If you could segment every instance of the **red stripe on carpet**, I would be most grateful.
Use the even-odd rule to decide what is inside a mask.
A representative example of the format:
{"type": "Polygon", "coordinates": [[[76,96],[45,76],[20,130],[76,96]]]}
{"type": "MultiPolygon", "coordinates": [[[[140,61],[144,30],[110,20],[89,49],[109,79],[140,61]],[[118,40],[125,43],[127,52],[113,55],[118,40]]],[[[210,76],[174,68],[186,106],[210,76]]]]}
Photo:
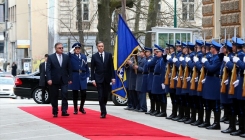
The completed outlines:
{"type": "Polygon", "coordinates": [[[100,112],[88,109],[85,109],[87,113],[86,115],[81,114],[75,115],[72,114],[73,107],[69,107],[70,113],[69,117],[62,117],[61,114],[62,113],[58,114],[58,118],[53,118],[52,113],[52,108],[48,106],[39,106],[37,107],[18,107],[21,109],[37,117],[57,125],[66,129],[70,131],[78,134],[90,139],[97,140],[126,140],[124,139],[144,140],[148,139],[155,140],[166,140],[164,139],[173,140],[194,140],[192,138],[169,132],[148,126],[127,120],[117,117],[111,115],[107,115],[105,120],[100,118],[100,112]]]}

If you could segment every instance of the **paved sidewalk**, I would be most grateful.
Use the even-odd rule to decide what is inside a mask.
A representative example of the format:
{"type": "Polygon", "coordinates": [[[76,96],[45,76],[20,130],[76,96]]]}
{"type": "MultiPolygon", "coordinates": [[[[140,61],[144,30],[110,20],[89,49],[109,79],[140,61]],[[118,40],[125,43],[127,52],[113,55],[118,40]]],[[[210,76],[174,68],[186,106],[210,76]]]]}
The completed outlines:
{"type": "MultiPolygon", "coordinates": [[[[36,104],[31,98],[30,100],[26,99],[20,100],[22,99],[10,99],[0,98],[0,140],[39,140],[43,139],[48,140],[82,140],[86,138],[64,129],[58,126],[45,121],[23,111],[18,108],[20,106],[44,106],[36,104]]],[[[153,127],[165,130],[171,132],[176,133],[198,139],[205,140],[237,140],[242,138],[240,137],[235,137],[228,134],[223,134],[218,130],[211,130],[203,129],[182,123],[176,122],[163,118],[155,117],[141,113],[130,111],[125,111],[123,106],[114,106],[112,102],[109,102],[107,106],[108,114],[109,114],[129,120],[130,120],[153,127]]],[[[85,109],[87,108],[99,111],[99,106],[97,101],[86,101],[85,109]]],[[[168,115],[172,114],[171,113],[171,103],[169,98],[168,101],[168,115]]],[[[222,130],[226,129],[228,126],[227,124],[221,123],[222,130]]],[[[69,105],[72,106],[72,101],[69,101],[69,105]]],[[[72,118],[73,114],[70,114],[72,118]]],[[[100,115],[98,112],[98,117],[100,115]]],[[[213,121],[211,119],[211,124],[213,121]]],[[[148,104],[149,106],[149,99],[148,104]]]]}

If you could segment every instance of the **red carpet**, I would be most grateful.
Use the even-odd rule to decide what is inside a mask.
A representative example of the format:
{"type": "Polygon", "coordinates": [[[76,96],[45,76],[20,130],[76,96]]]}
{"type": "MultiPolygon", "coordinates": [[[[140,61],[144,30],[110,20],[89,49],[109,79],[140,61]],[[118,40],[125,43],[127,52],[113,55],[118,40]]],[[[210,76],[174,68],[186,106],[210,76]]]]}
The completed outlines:
{"type": "Polygon", "coordinates": [[[141,124],[109,115],[106,116],[106,119],[99,118],[100,112],[88,109],[85,109],[87,113],[86,115],[80,114],[76,115],[72,115],[73,107],[69,107],[69,111],[70,117],[62,117],[60,112],[58,115],[58,118],[53,118],[51,112],[51,106],[45,106],[41,107],[39,106],[37,107],[21,107],[19,108],[37,117],[57,125],[77,134],[81,135],[89,139],[96,140],[123,140],[127,139],[142,140],[149,140],[147,139],[156,140],[194,140],[192,138],[169,132],[141,124]]]}

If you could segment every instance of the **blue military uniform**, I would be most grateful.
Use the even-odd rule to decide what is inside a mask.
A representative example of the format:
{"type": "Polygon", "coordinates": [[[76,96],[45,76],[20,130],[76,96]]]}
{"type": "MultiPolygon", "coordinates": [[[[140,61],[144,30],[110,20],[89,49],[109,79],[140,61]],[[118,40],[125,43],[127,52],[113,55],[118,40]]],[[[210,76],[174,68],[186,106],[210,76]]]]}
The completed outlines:
{"type": "MultiPolygon", "coordinates": [[[[74,113],[75,114],[79,113],[78,112],[77,104],[78,98],[78,90],[80,90],[81,96],[81,101],[79,111],[83,113],[83,114],[87,114],[86,113],[83,107],[86,99],[86,92],[88,79],[90,75],[90,73],[87,62],[87,59],[85,55],[81,53],[79,54],[71,54],[69,51],[69,55],[68,53],[71,62],[73,75],[72,79],[72,83],[68,85],[68,89],[72,90],[73,92],[74,113]]],[[[74,43],[72,47],[73,49],[82,47],[80,43],[74,43]]]]}
{"type": "MultiPolygon", "coordinates": [[[[152,87],[152,93],[157,99],[157,109],[156,109],[159,113],[160,114],[156,114],[156,117],[166,117],[167,113],[166,115],[167,100],[166,96],[165,87],[163,89],[162,84],[164,83],[165,77],[166,58],[166,54],[163,59],[163,57],[159,58],[157,58],[157,61],[154,69],[154,73],[152,87]],[[160,108],[161,108],[161,112],[160,113],[160,108]],[[159,109],[158,107],[159,105],[160,107],[159,109]]],[[[158,48],[157,52],[158,51],[164,52],[165,51],[158,46],[156,45],[154,46],[158,48]]]]}
{"type": "Polygon", "coordinates": [[[136,59],[135,56],[132,56],[130,59],[130,60],[132,63],[133,64],[129,65],[129,69],[130,73],[129,71],[130,75],[129,73],[130,77],[129,75],[130,78],[126,81],[128,81],[128,85],[129,95],[132,100],[133,108],[133,109],[137,111],[138,109],[137,110],[138,106],[138,99],[136,89],[135,91],[136,85],[136,78],[137,76],[134,69],[133,70],[133,66],[134,64],[136,59]]]}
{"type": "Polygon", "coordinates": [[[243,60],[245,54],[244,53],[242,50],[242,46],[245,44],[244,41],[239,38],[235,37],[232,38],[233,44],[233,45],[237,47],[237,49],[241,49],[237,52],[237,54],[236,58],[238,58],[238,61],[237,62],[234,62],[234,58],[236,57],[231,58],[233,59],[233,63],[230,61],[227,62],[226,65],[229,68],[227,69],[232,69],[234,63],[236,63],[237,77],[237,81],[239,81],[238,85],[235,87],[235,91],[234,95],[230,95],[228,96],[232,99],[232,103],[230,107],[230,121],[229,128],[223,131],[225,132],[229,131],[231,135],[236,136],[243,134],[242,138],[243,137],[245,137],[245,130],[244,126],[245,120],[244,122],[245,112],[245,108],[244,110],[245,102],[244,104],[245,97],[242,96],[243,90],[244,72],[244,65],[245,67],[243,60]],[[239,124],[239,128],[236,132],[236,122],[235,124],[236,117],[238,115],[239,124]]]}
{"type": "Polygon", "coordinates": [[[143,57],[138,57],[138,67],[137,72],[136,85],[136,89],[138,98],[139,106],[138,111],[141,112],[145,112],[147,111],[146,96],[146,92],[141,92],[142,90],[143,74],[143,69],[146,62],[146,59],[143,57]]]}
{"type": "MultiPolygon", "coordinates": [[[[176,117],[177,115],[177,110],[178,108],[177,104],[176,93],[175,88],[170,88],[171,75],[172,69],[174,65],[173,64],[173,60],[172,60],[175,56],[175,55],[174,51],[171,55],[170,53],[171,58],[168,59],[167,62],[170,67],[171,72],[170,73],[169,78],[168,76],[169,80],[169,85],[165,85],[165,92],[170,94],[171,101],[172,105],[172,111],[171,115],[166,118],[167,119],[171,119],[176,117]]],[[[173,48],[174,50],[174,45],[168,44],[169,43],[165,44],[170,48],[173,48]]],[[[170,49],[169,50],[170,52],[170,49]]]]}
{"type": "MultiPolygon", "coordinates": [[[[146,57],[146,61],[143,67],[143,70],[142,75],[143,73],[142,85],[141,92],[146,94],[148,91],[148,93],[150,100],[150,109],[147,113],[146,111],[146,114],[150,114],[154,112],[155,110],[155,104],[153,100],[152,102],[152,97],[151,93],[149,93],[147,88],[149,84],[148,75],[149,75],[148,60],[149,62],[152,58],[152,56],[148,56],[150,57],[146,57]]],[[[145,51],[149,51],[152,55],[152,48],[144,47],[145,51]]]]}
{"type": "MultiPolygon", "coordinates": [[[[211,112],[212,109],[214,112],[215,119],[213,125],[206,127],[208,129],[220,129],[220,88],[220,84],[219,73],[222,62],[221,62],[218,54],[214,54],[210,60],[203,63],[207,71],[207,76],[206,74],[205,82],[203,86],[203,97],[206,101],[206,110],[211,112]]],[[[219,51],[220,47],[223,47],[220,44],[213,40],[212,39],[212,44],[214,48],[218,51],[219,51]]]]}

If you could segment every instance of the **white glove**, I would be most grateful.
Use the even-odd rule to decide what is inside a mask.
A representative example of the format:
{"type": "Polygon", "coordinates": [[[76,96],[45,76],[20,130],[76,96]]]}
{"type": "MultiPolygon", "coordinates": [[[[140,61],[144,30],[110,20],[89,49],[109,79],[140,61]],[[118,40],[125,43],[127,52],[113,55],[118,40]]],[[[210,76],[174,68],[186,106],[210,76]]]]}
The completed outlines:
{"type": "Polygon", "coordinates": [[[224,84],[227,85],[228,83],[228,79],[224,81],[224,84]]]}
{"type": "Polygon", "coordinates": [[[179,60],[177,58],[173,58],[173,62],[175,63],[179,60]]]}
{"type": "Polygon", "coordinates": [[[202,63],[205,63],[207,60],[207,58],[202,58],[202,63]]]}
{"type": "Polygon", "coordinates": [[[226,56],[224,56],[223,61],[227,63],[229,60],[230,62],[230,58],[226,56]]]}
{"type": "Polygon", "coordinates": [[[188,77],[186,79],[188,83],[191,79],[191,77],[188,77]]]}
{"type": "Polygon", "coordinates": [[[205,79],[203,79],[202,82],[203,85],[205,83],[205,79]]]}
{"type": "Polygon", "coordinates": [[[235,80],[237,81],[233,82],[234,87],[237,87],[239,84],[239,80],[235,80]]]}
{"type": "Polygon", "coordinates": [[[186,57],[185,60],[187,62],[191,61],[190,60],[190,57],[186,57]]]}
{"type": "Polygon", "coordinates": [[[178,81],[178,77],[177,76],[173,78],[174,80],[178,81]]]}
{"type": "Polygon", "coordinates": [[[72,54],[74,54],[75,47],[71,49],[70,52],[72,54]]]}
{"type": "Polygon", "coordinates": [[[240,59],[236,56],[233,57],[233,62],[236,63],[238,63],[236,62],[240,59]]]}
{"type": "Polygon", "coordinates": [[[196,77],[195,80],[195,82],[198,82],[198,77],[196,77]]]}
{"type": "Polygon", "coordinates": [[[87,84],[89,80],[89,77],[87,77],[87,84]]]}
{"type": "Polygon", "coordinates": [[[245,64],[245,58],[244,56],[243,61],[245,64]]]}
{"type": "Polygon", "coordinates": [[[172,57],[170,55],[167,55],[166,59],[168,60],[172,57]]]}
{"type": "Polygon", "coordinates": [[[162,85],[162,89],[165,89],[165,86],[162,82],[161,87],[162,85]]]}
{"type": "Polygon", "coordinates": [[[183,61],[184,59],[185,58],[181,56],[179,59],[179,61],[183,61]]]}
{"type": "Polygon", "coordinates": [[[193,56],[195,57],[193,58],[195,63],[199,61],[199,58],[197,56],[193,56]]]}

